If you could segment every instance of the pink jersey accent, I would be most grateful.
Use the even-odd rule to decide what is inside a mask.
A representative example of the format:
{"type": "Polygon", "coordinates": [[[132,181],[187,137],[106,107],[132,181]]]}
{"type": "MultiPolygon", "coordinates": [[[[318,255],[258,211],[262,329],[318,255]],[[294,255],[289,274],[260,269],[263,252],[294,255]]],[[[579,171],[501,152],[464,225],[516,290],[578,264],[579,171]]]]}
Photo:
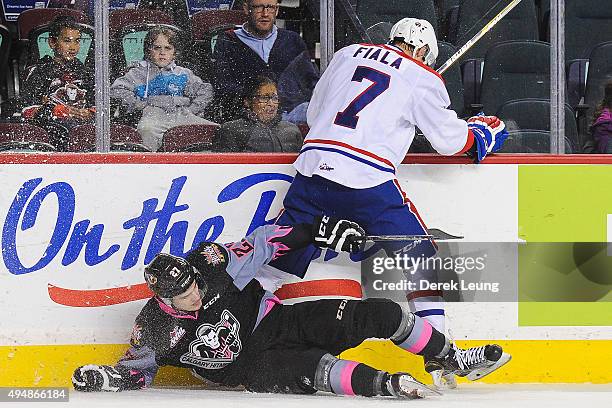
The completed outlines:
{"type": "Polygon", "coordinates": [[[423,320],[423,329],[417,342],[412,346],[407,349],[410,352],[415,354],[421,352],[425,347],[429,341],[431,337],[433,330],[432,325],[425,320],[423,320]]]}
{"type": "Polygon", "coordinates": [[[263,317],[264,317],[272,310],[275,305],[280,304],[281,304],[281,302],[275,295],[273,298],[269,298],[265,300],[266,304],[266,308],[264,312],[263,317]]]}
{"type": "Polygon", "coordinates": [[[341,381],[342,393],[345,395],[355,395],[355,394],[352,388],[352,374],[355,368],[359,363],[353,361],[349,361],[345,366],[341,374],[341,381]]]}
{"type": "Polygon", "coordinates": [[[267,237],[267,241],[274,249],[274,253],[272,257],[272,261],[276,259],[288,252],[291,248],[279,241],[273,242],[274,239],[278,238],[283,237],[289,234],[293,229],[292,227],[282,226],[277,226],[267,237]]]}

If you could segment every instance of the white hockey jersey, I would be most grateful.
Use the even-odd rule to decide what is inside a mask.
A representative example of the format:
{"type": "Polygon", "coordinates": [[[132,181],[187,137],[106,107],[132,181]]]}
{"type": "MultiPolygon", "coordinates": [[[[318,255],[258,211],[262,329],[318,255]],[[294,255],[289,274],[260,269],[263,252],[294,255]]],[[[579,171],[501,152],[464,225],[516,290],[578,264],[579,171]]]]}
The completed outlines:
{"type": "Polygon", "coordinates": [[[395,171],[404,158],[414,138],[416,125],[437,151],[444,155],[452,155],[463,151],[468,141],[468,130],[466,122],[458,118],[455,112],[447,108],[451,102],[442,79],[435,71],[408,56],[398,48],[386,45],[354,44],[337,51],[316,86],[306,114],[310,129],[298,158],[294,164],[298,172],[307,176],[318,175],[351,188],[370,188],[395,178],[395,171]]]}

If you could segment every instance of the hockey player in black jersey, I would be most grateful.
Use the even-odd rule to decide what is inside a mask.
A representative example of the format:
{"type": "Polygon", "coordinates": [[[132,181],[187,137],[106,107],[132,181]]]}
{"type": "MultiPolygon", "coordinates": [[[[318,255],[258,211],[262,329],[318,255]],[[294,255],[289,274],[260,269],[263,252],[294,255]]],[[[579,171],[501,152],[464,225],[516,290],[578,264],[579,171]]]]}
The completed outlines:
{"type": "Polygon", "coordinates": [[[243,385],[247,390],[259,392],[308,393],[323,391],[339,394],[415,398],[433,391],[406,373],[387,373],[358,362],[339,359],[335,356],[369,338],[389,339],[404,350],[437,360],[446,370],[475,380],[495,370],[508,361],[509,357],[498,345],[492,345],[464,350],[453,345],[426,321],[387,299],[369,299],[364,301],[329,299],[284,306],[254,278],[261,266],[293,250],[313,244],[338,251],[354,251],[360,246],[355,238],[364,234],[356,223],[319,216],[312,225],[302,223],[292,227],[269,225],[260,227],[241,241],[223,245],[205,241],[184,258],[160,253],[145,269],[145,280],[155,296],[148,301],[136,319],[129,349],[114,367],[103,365],[87,365],[76,368],[72,380],[75,389],[81,391],[118,391],[142,388],[151,384],[160,366],[169,365],[191,369],[197,375],[215,383],[230,386],[243,385]]]}

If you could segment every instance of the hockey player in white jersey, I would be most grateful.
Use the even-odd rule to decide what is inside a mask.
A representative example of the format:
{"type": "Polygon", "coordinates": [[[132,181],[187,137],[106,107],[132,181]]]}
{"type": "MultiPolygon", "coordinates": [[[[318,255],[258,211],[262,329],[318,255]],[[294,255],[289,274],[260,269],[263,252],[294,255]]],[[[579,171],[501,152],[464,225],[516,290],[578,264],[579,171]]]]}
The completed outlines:
{"type": "MultiPolygon", "coordinates": [[[[389,43],[384,45],[356,44],[345,47],[336,53],[315,88],[307,113],[307,118],[310,129],[295,165],[297,174],[284,200],[284,211],[276,222],[281,226],[313,221],[313,217],[324,213],[356,221],[371,235],[418,235],[427,233],[426,227],[413,204],[402,190],[395,176],[396,170],[404,158],[415,136],[415,126],[420,129],[436,151],[444,155],[469,155],[477,164],[491,153],[500,149],[507,135],[504,123],[494,116],[475,116],[466,121],[459,119],[454,111],[448,109],[450,99],[442,77],[432,68],[438,53],[435,33],[430,22],[406,17],[392,27],[389,43]]],[[[445,331],[442,293],[438,291],[419,291],[406,294],[414,314],[426,319],[441,332],[445,331]]],[[[302,278],[311,260],[319,255],[318,248],[312,246],[270,263],[274,267],[302,278]]],[[[410,250],[410,256],[433,256],[436,251],[435,242],[425,241],[410,250]]],[[[437,361],[426,361],[426,370],[432,374],[436,385],[443,386],[443,373],[437,361]]],[[[406,250],[407,242],[397,242],[384,248],[389,255],[406,250]]],[[[447,375],[448,386],[454,387],[454,378],[447,375]]]]}

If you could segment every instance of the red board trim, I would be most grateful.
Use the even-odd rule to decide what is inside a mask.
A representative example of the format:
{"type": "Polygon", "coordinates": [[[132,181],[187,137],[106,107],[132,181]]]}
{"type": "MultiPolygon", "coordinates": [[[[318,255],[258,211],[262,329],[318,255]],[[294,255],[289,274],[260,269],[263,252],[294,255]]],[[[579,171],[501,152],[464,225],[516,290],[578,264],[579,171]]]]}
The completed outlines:
{"type": "MultiPolygon", "coordinates": [[[[154,153],[146,154],[112,153],[85,153],[81,154],[59,153],[16,153],[10,154],[3,152],[0,156],[0,164],[6,165],[15,164],[293,164],[298,154],[282,153],[276,154],[272,153],[264,154],[242,153],[221,154],[199,153],[190,154],[176,153],[154,153]]],[[[486,158],[484,165],[499,164],[612,164],[612,155],[545,155],[523,154],[494,154],[486,158]]],[[[408,154],[401,164],[468,164],[472,163],[468,157],[444,156],[433,154],[408,154]]]]}

